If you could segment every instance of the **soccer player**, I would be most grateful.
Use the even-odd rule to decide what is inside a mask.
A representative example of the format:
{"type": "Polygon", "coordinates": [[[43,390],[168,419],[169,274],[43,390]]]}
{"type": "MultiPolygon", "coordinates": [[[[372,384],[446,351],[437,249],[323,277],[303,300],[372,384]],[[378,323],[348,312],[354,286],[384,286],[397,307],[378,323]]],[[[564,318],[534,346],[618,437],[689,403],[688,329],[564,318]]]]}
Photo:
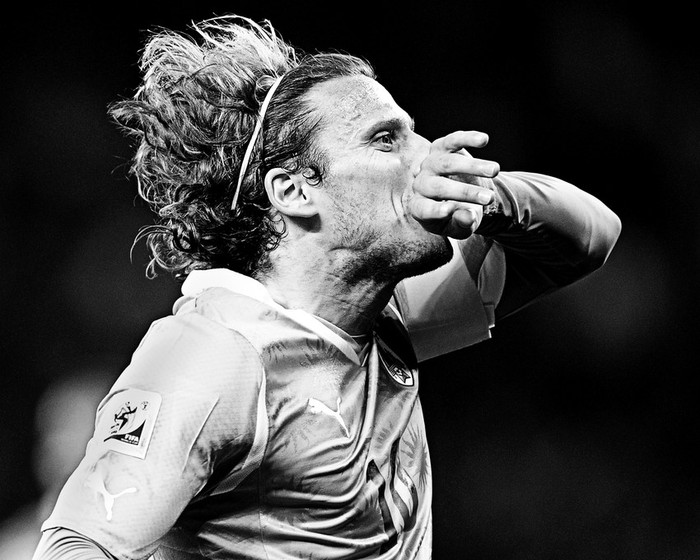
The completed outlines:
{"type": "Polygon", "coordinates": [[[469,151],[486,145],[486,134],[460,130],[430,142],[414,131],[413,121],[377,80],[368,62],[342,54],[302,55],[278,36],[271,25],[229,15],[194,24],[195,38],[165,30],[151,35],[142,54],[143,82],[133,98],[117,102],[110,111],[137,143],[132,169],[144,199],[150,203],[159,221],[143,231],[152,255],[148,273],[164,270],[185,281],[172,315],[153,322],[124,372],[101,403],[85,458],[66,484],[44,528],[34,559],[227,559],[346,558],[425,559],[431,556],[431,467],[420,401],[418,363],[487,339],[494,322],[538,298],[589,274],[604,263],[621,232],[619,218],[600,201],[565,181],[534,173],[500,171],[498,163],[476,158],[469,151]]]}

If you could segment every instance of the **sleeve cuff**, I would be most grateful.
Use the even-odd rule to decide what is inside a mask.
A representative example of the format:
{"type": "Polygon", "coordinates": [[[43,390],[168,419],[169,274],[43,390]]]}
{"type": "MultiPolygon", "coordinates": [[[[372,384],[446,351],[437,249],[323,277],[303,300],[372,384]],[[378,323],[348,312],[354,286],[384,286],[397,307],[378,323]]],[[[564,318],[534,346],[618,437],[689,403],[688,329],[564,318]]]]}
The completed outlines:
{"type": "Polygon", "coordinates": [[[431,272],[418,276],[405,279],[397,289],[402,292],[397,299],[419,362],[458,350],[490,338],[490,329],[493,324],[493,312],[489,313],[483,302],[478,288],[468,271],[456,241],[451,240],[455,254],[449,263],[431,272]]]}

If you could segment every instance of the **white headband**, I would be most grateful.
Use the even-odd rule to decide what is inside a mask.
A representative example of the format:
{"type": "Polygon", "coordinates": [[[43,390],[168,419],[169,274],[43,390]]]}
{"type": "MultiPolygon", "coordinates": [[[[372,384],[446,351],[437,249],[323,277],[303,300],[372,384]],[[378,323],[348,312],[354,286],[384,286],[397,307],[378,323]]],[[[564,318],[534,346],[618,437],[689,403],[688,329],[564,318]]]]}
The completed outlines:
{"type": "Polygon", "coordinates": [[[249,162],[258,136],[262,128],[264,116],[273,95],[281,81],[282,77],[278,77],[269,89],[261,106],[255,128],[247,146],[241,165],[236,188],[232,202],[231,211],[236,208],[238,198],[241,186],[246,173],[249,162]]]}

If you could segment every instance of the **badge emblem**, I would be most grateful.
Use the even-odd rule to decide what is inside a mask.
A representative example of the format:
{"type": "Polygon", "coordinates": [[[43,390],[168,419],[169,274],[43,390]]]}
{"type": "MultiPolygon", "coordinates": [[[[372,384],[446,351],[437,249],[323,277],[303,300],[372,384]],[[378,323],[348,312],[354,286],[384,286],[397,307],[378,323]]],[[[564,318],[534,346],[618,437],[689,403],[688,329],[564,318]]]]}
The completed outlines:
{"type": "Polygon", "coordinates": [[[406,387],[413,387],[415,383],[415,378],[414,371],[407,366],[399,357],[396,353],[391,350],[382,340],[381,338],[377,337],[378,351],[379,358],[382,364],[393,380],[399,384],[406,387]]]}
{"type": "Polygon", "coordinates": [[[114,395],[103,410],[104,422],[110,424],[101,435],[102,442],[110,449],[128,455],[143,459],[147,451],[155,425],[162,399],[160,394],[153,392],[136,389],[128,389],[114,395]]]}

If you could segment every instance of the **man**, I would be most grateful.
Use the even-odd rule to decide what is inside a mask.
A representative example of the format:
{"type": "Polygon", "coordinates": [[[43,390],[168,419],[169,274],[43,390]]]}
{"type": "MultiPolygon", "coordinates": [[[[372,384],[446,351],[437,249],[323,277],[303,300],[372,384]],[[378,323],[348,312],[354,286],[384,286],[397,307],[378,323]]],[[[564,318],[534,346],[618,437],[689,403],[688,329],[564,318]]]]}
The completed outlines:
{"type": "Polygon", "coordinates": [[[44,531],[35,559],[140,558],[211,559],[238,558],[429,558],[431,553],[431,487],[429,454],[418,393],[418,362],[487,339],[493,323],[546,293],[577,280],[604,264],[620,232],[619,219],[598,200],[568,183],[539,174],[501,172],[497,163],[475,158],[466,150],[486,145],[486,134],[459,130],[431,143],[414,132],[412,119],[376,80],[367,62],[336,53],[299,57],[270,27],[228,16],[194,25],[201,41],[165,31],[152,36],[142,54],[143,83],[133,99],[116,103],[111,112],[139,141],[132,168],[143,197],[151,203],[160,223],[143,231],[152,253],[151,274],[159,267],[185,279],[173,315],[155,322],[134,354],[132,361],[98,409],[95,431],[83,461],[64,488],[44,531]]]}

